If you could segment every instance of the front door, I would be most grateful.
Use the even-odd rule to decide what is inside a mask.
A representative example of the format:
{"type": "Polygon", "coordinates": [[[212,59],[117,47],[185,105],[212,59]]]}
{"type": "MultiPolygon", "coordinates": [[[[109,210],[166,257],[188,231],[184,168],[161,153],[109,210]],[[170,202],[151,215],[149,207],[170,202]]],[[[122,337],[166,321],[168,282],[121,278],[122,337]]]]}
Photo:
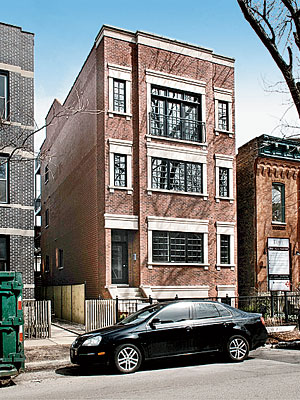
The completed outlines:
{"type": "Polygon", "coordinates": [[[128,284],[128,236],[127,231],[116,230],[112,230],[112,284],[128,284]]]}

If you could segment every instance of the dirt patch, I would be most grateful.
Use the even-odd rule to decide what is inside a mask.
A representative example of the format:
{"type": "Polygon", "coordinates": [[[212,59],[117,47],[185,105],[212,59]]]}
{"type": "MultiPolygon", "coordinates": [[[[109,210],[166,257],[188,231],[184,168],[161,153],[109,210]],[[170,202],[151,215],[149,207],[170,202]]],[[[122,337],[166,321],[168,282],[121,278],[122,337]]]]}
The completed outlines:
{"type": "Polygon", "coordinates": [[[32,347],[30,347],[25,349],[26,362],[41,361],[54,360],[63,359],[69,356],[70,346],[68,345],[57,345],[55,346],[32,347]]]}
{"type": "Polygon", "coordinates": [[[280,342],[288,342],[299,341],[300,339],[300,333],[298,329],[296,329],[290,332],[275,332],[269,333],[269,335],[267,343],[272,344],[276,344],[280,342]]]}

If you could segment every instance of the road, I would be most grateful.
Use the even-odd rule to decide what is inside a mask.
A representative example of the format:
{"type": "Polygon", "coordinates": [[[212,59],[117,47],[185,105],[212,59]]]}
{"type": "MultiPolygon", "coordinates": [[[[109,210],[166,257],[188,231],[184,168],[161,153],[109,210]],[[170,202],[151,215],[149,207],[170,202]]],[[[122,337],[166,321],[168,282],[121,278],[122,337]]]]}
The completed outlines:
{"type": "Polygon", "coordinates": [[[165,362],[147,364],[142,370],[134,374],[126,375],[118,375],[104,369],[93,369],[83,371],[75,366],[59,368],[55,371],[45,371],[23,374],[15,380],[15,386],[0,389],[0,399],[42,400],[99,399],[119,399],[183,400],[202,399],[233,400],[238,399],[291,400],[300,398],[300,352],[296,350],[279,350],[267,348],[262,348],[250,353],[250,357],[242,363],[226,363],[215,357],[180,359],[165,362]]]}

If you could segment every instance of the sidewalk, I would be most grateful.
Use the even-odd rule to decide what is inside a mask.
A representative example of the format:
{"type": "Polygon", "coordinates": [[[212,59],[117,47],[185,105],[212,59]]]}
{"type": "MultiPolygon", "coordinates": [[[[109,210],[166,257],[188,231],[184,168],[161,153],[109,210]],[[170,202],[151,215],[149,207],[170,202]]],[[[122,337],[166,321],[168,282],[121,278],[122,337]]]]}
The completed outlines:
{"type": "Polygon", "coordinates": [[[70,363],[69,350],[71,344],[79,334],[84,333],[83,327],[66,324],[60,321],[57,321],[51,325],[51,338],[43,339],[30,339],[24,341],[24,347],[26,359],[25,362],[25,370],[30,371],[51,368],[57,368],[70,363]]]}

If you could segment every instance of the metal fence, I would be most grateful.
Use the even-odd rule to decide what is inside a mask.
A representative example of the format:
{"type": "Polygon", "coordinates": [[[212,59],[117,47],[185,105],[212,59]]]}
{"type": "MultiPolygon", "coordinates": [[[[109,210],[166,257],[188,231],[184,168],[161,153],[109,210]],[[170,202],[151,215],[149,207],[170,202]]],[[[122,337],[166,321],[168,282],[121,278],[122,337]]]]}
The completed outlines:
{"type": "Polygon", "coordinates": [[[51,337],[51,301],[49,300],[40,301],[32,300],[23,300],[24,320],[24,329],[25,339],[34,339],[47,338],[51,337]]]}

